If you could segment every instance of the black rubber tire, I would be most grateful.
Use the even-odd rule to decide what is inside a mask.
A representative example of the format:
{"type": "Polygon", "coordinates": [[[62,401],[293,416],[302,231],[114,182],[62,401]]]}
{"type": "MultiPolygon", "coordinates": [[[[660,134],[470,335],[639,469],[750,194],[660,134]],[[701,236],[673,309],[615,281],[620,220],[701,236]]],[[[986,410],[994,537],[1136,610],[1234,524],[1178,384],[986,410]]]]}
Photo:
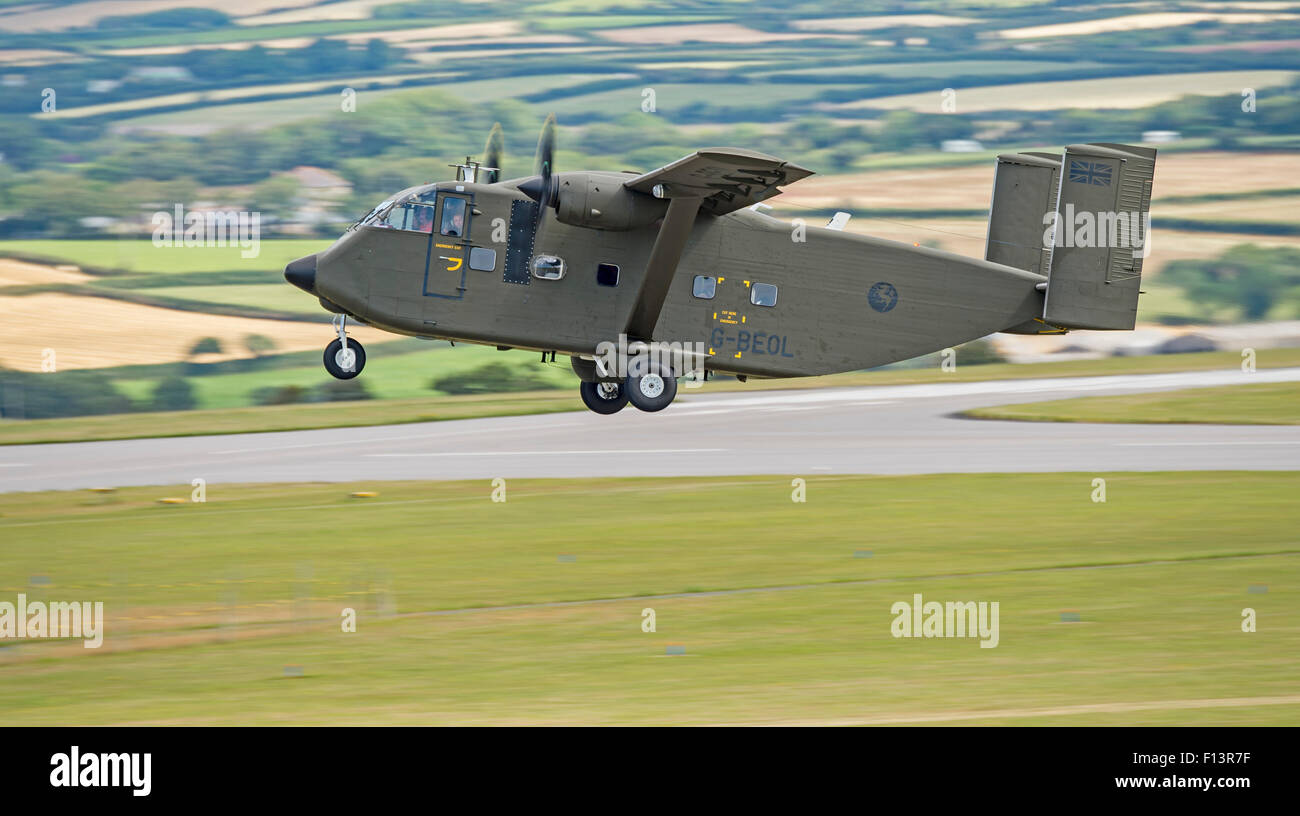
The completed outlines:
{"type": "Polygon", "coordinates": [[[655,412],[662,410],[672,403],[677,393],[677,381],[666,368],[656,362],[645,365],[633,365],[633,372],[625,380],[624,389],[631,404],[642,411],[655,412]]]}
{"type": "Polygon", "coordinates": [[[351,379],[359,375],[364,368],[366,360],[366,356],[364,348],[361,344],[352,338],[348,338],[348,349],[355,353],[355,364],[351,370],[345,370],[339,364],[336,357],[342,349],[342,343],[336,338],[326,347],[323,357],[324,367],[333,377],[343,380],[351,379]]]}
{"type": "Polygon", "coordinates": [[[596,413],[605,415],[617,413],[628,403],[627,389],[621,383],[611,383],[581,382],[580,387],[580,394],[585,405],[591,410],[596,413]],[[602,395],[600,385],[615,385],[618,389],[617,397],[609,398],[602,395]]]}

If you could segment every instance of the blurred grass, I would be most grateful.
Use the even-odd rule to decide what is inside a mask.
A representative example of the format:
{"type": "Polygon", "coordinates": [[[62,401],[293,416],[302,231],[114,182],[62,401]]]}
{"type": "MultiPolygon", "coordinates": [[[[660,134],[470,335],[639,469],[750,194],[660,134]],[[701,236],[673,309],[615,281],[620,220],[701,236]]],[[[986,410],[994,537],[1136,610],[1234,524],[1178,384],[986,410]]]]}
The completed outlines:
{"type": "Polygon", "coordinates": [[[572,391],[432,397],[416,399],[330,402],[166,412],[152,412],[38,420],[0,420],[0,445],[261,432],[408,423],[454,419],[546,413],[582,409],[575,387],[572,391]]]}
{"type": "Polygon", "coordinates": [[[965,722],[1067,722],[1296,724],[1300,718],[1295,682],[1300,636],[1295,496],[1300,473],[1107,474],[1109,503],[1093,504],[1090,473],[809,478],[807,504],[789,502],[789,478],[510,480],[506,503],[492,502],[489,482],[211,486],[206,504],[154,505],[167,488],[0,496],[0,592],[54,600],[103,599],[108,620],[103,650],[39,640],[0,652],[0,717],[9,724],[204,723],[537,723],[874,722],[950,716],[965,722]],[[974,639],[894,639],[890,606],[919,592],[928,600],[1000,602],[1000,644],[983,650],[974,639]],[[1288,696],[1287,704],[1201,707],[1200,700],[1244,700],[1288,696]],[[1240,632],[1241,610],[1257,609],[1259,632],[1240,632]],[[360,614],[355,635],[339,631],[345,606],[360,614]],[[642,609],[655,609],[657,632],[641,631],[642,609]],[[685,657],[664,657],[667,644],[683,644],[685,657]],[[374,499],[348,499],[353,490],[378,490],[374,499]],[[302,666],[303,677],[285,678],[285,665],[302,666]],[[1080,623],[1061,623],[1064,610],[1078,611],[1080,623]],[[599,599],[605,602],[500,608],[599,599]]]}
{"type": "Polygon", "coordinates": [[[277,283],[255,284],[144,287],[127,290],[134,293],[161,298],[174,297],[179,294],[181,299],[190,301],[199,311],[214,304],[224,304],[307,315],[314,318],[321,318],[324,312],[317,299],[307,296],[304,292],[285,285],[283,281],[277,283]]]}
{"type": "Polygon", "coordinates": [[[258,257],[244,258],[240,246],[210,247],[155,247],[150,240],[131,239],[113,240],[80,240],[42,239],[0,241],[0,256],[29,259],[57,264],[74,264],[90,270],[113,270],[143,273],[193,273],[267,269],[280,272],[287,263],[300,257],[326,249],[332,242],[320,239],[274,239],[260,242],[258,257]]]}
{"type": "Polygon", "coordinates": [[[1142,394],[1099,396],[973,409],[964,414],[976,418],[1070,422],[1261,424],[1300,425],[1300,383],[1267,383],[1263,384],[1191,389],[1142,394]]]}
{"type": "MultiPolygon", "coordinates": [[[[462,344],[452,347],[444,341],[427,342],[421,351],[391,354],[381,345],[367,347],[368,357],[365,369],[358,379],[375,398],[385,400],[409,400],[427,407],[441,405],[446,396],[430,388],[431,381],[471,370],[492,362],[503,362],[515,369],[544,378],[556,388],[576,395],[577,379],[567,361],[542,365],[538,354],[521,350],[501,351],[485,346],[462,344]]],[[[252,401],[251,393],[260,388],[293,385],[311,389],[331,379],[316,356],[310,365],[226,374],[190,377],[199,407],[205,409],[247,407],[252,401]]],[[[146,398],[156,384],[156,378],[130,378],[115,381],[123,392],[136,399],[146,398]]],[[[511,395],[502,393],[493,395],[504,400],[511,395]]],[[[328,338],[328,328],[321,336],[328,338]]]]}

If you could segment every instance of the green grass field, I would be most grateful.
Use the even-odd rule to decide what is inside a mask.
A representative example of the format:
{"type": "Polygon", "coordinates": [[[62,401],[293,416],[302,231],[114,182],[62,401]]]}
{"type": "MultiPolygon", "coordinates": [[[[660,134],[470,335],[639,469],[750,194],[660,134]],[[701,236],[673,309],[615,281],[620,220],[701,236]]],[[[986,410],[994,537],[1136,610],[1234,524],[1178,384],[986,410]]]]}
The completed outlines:
{"type": "Polygon", "coordinates": [[[1267,383],[1252,385],[1178,390],[1170,392],[1090,397],[975,409],[965,413],[976,418],[1071,422],[1259,424],[1300,425],[1300,383],[1267,383]]]}
{"type": "MultiPolygon", "coordinates": [[[[375,346],[360,380],[377,399],[436,400],[444,396],[430,388],[431,381],[479,367],[488,363],[500,362],[538,376],[556,388],[569,388],[576,396],[577,380],[567,360],[553,364],[539,364],[539,355],[519,350],[502,352],[490,347],[462,344],[452,347],[446,342],[428,342],[424,350],[389,355],[381,346],[375,346]]],[[[331,379],[318,360],[308,365],[251,372],[190,377],[200,409],[246,407],[250,405],[252,392],[264,387],[294,385],[311,388],[331,379]]],[[[144,398],[156,386],[156,378],[120,379],[116,382],[123,392],[136,399],[144,398]]],[[[310,298],[302,297],[310,305],[316,305],[310,298]]]]}
{"type": "Polygon", "coordinates": [[[393,400],[306,403],[250,407],[103,415],[62,419],[0,420],[0,445],[263,432],[393,424],[582,410],[576,387],[571,390],[393,400]]]}
{"type": "Polygon", "coordinates": [[[483,482],[332,485],[209,486],[206,504],[156,505],[161,495],[189,496],[190,486],[122,490],[113,495],[47,493],[0,496],[0,591],[7,600],[102,600],[107,620],[104,646],[96,651],[68,641],[31,640],[0,650],[0,719],[8,724],[928,723],[1300,724],[1297,506],[1300,473],[1107,474],[1108,502],[1091,502],[1093,473],[896,477],[810,477],[805,504],[790,502],[790,477],[683,479],[509,481],[505,503],[491,501],[492,484],[483,482]],[[890,606],[916,593],[928,600],[999,602],[999,645],[983,650],[976,639],[895,639],[890,606]],[[345,607],[359,614],[356,633],[340,631],[345,607]],[[1246,607],[1257,611],[1257,632],[1240,631],[1246,607]],[[654,609],[656,632],[642,632],[644,609],[654,609]],[[349,499],[354,490],[378,490],[372,499],[349,499]]]}
{"type": "MultiPolygon", "coordinates": [[[[234,127],[262,128],[299,120],[345,116],[339,111],[339,93],[306,92],[299,96],[255,101],[226,101],[201,107],[204,116],[212,125],[211,130],[234,127]]],[[[454,80],[425,84],[416,89],[375,87],[362,90],[367,105],[386,98],[415,97],[427,95],[431,88],[452,93],[464,99],[482,102],[511,98],[523,94],[543,92],[591,81],[591,76],[579,74],[543,74],[483,80],[454,80]]],[[[195,110],[157,112],[141,106],[141,115],[123,119],[121,126],[131,128],[162,128],[193,125],[195,110]]],[[[170,104],[167,97],[161,97],[158,105],[170,104]]],[[[275,92],[274,86],[268,86],[267,93],[275,92]]],[[[347,81],[339,81],[339,86],[348,85],[347,81]]]]}
{"type": "Polygon", "coordinates": [[[176,298],[189,301],[199,307],[210,304],[220,304],[301,314],[320,318],[324,312],[317,299],[297,289],[281,283],[252,284],[145,287],[130,290],[136,294],[164,298],[176,298]]]}
{"type": "Polygon", "coordinates": [[[328,247],[329,241],[317,239],[277,239],[260,242],[258,257],[244,258],[240,247],[155,247],[150,240],[49,240],[0,240],[0,257],[34,258],[56,263],[71,263],[91,269],[147,273],[196,273],[235,270],[270,270],[281,271],[288,262],[328,247]]]}

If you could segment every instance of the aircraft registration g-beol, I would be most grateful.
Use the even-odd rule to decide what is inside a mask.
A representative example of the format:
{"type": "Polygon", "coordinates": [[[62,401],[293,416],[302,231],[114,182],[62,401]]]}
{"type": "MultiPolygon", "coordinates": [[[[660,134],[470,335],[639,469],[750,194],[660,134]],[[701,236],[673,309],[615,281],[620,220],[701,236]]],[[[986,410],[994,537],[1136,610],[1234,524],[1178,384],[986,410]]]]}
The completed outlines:
{"type": "Polygon", "coordinates": [[[555,120],[547,118],[531,178],[498,179],[503,140],[494,127],[484,161],[458,164],[456,180],[411,187],[382,202],[327,249],[288,264],[284,276],[335,314],[336,339],[325,349],[325,368],[337,378],[355,377],[365,365],[364,348],[346,335],[347,318],[399,334],[522,349],[570,356],[585,405],[599,413],[615,413],[629,402],[647,412],[672,403],[680,376],[799,377],[870,368],[947,348],[997,332],[1032,334],[1133,329],[1146,246],[1155,149],[1111,144],[1074,145],[1059,156],[1042,153],[1007,154],[998,157],[984,260],[841,231],[847,214],[837,214],[827,227],[797,226],[759,212],[757,205],[813,171],[769,155],[742,149],[706,148],[651,172],[552,172],[555,120]],[[1074,228],[1083,215],[1094,221],[1091,229],[1074,228]]]}

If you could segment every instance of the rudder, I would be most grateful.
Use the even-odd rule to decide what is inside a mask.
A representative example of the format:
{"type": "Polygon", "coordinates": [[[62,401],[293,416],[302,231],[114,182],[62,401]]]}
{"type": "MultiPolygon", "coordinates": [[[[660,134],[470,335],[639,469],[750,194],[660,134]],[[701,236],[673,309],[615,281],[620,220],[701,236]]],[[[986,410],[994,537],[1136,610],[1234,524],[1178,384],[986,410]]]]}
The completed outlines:
{"type": "Polygon", "coordinates": [[[1068,146],[1063,157],[1060,189],[1055,210],[1043,321],[1067,328],[1103,330],[1132,330],[1135,326],[1142,267],[1149,248],[1149,213],[1156,149],[1114,144],[1092,144],[1068,146]]]}

